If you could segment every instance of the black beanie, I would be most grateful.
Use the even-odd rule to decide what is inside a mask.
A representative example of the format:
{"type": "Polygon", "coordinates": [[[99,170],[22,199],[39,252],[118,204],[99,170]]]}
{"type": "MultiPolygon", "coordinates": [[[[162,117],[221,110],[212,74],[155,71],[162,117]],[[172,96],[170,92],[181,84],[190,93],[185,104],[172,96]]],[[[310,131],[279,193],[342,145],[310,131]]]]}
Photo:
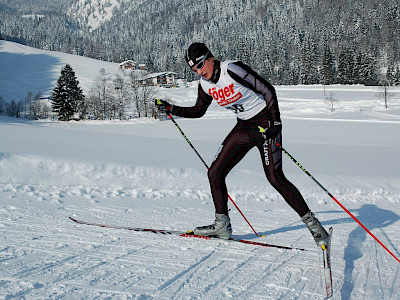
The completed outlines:
{"type": "Polygon", "coordinates": [[[214,56],[212,54],[204,43],[197,43],[197,42],[190,45],[187,51],[185,58],[189,66],[192,67],[199,63],[204,57],[207,54],[207,58],[212,57],[214,56]]]}

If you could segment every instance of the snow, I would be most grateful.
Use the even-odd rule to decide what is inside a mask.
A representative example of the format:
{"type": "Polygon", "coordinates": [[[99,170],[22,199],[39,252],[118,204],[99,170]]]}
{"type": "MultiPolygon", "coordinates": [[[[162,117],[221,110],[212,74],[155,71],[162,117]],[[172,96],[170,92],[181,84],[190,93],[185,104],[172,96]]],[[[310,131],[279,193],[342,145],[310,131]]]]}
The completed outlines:
{"type": "MultiPolygon", "coordinates": [[[[1,299],[322,299],[324,295],[322,255],[299,218],[265,180],[257,151],[253,150],[228,174],[227,185],[231,196],[258,233],[267,236],[257,238],[233,205],[230,213],[235,236],[255,241],[305,248],[305,252],[235,244],[224,241],[208,241],[79,225],[69,220],[69,215],[84,220],[111,225],[186,230],[213,222],[213,205],[204,166],[171,122],[146,119],[101,122],[95,121],[76,122],[36,121],[0,117],[0,295],[1,299]]],[[[400,257],[400,178],[399,174],[400,130],[400,88],[393,88],[394,97],[387,111],[377,95],[379,88],[359,86],[326,86],[326,95],[332,94],[337,101],[333,113],[325,101],[323,86],[281,86],[277,88],[284,127],[284,147],[291,154],[398,257],[400,257]]],[[[299,189],[324,226],[334,228],[332,260],[334,299],[400,299],[400,264],[374,240],[288,158],[284,157],[284,173],[299,189]]],[[[98,73],[97,68],[109,64],[85,58],[59,53],[41,51],[1,40],[0,59],[17,57],[22,59],[26,72],[1,72],[1,95],[6,89],[2,83],[16,84],[25,89],[23,82],[36,79],[38,85],[49,86],[60,75],[54,70],[69,62],[80,78],[86,78],[85,89],[98,73]],[[33,69],[39,65],[50,71],[44,76],[33,69]]],[[[220,144],[235,123],[235,116],[213,103],[203,119],[175,119],[207,163],[211,163],[220,144]]],[[[191,105],[196,99],[196,83],[186,87],[159,90],[159,96],[167,97],[182,105],[191,105]]],[[[12,64],[15,69],[22,70],[18,59],[12,64]]],[[[115,63],[107,72],[114,72],[115,63]]]]}
{"type": "Polygon", "coordinates": [[[89,58],[63,53],[32,48],[16,43],[0,40],[0,59],[1,63],[0,74],[0,95],[7,101],[15,100],[18,101],[25,98],[28,92],[32,92],[34,95],[40,92],[45,96],[49,96],[54,87],[57,80],[60,76],[61,69],[68,63],[75,72],[81,87],[86,94],[99,74],[100,69],[104,69],[107,74],[117,74],[119,71],[117,63],[113,63],[100,61],[89,58]]]}
{"type": "Polygon", "coordinates": [[[133,4],[131,0],[79,0],[73,5],[69,11],[69,15],[74,17],[80,21],[82,25],[86,26],[92,30],[98,29],[102,24],[108,21],[113,17],[113,13],[114,9],[120,9],[121,3],[128,2],[132,5],[139,6],[142,2],[142,0],[136,0],[133,4]]]}

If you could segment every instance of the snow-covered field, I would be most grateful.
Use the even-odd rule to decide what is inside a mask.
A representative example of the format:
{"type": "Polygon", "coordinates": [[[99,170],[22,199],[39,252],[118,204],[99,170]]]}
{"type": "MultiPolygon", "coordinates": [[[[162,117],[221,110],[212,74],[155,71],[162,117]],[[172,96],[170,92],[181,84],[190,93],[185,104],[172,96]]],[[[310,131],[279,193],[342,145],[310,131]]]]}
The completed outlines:
{"type": "MultiPolygon", "coordinates": [[[[223,241],[208,241],[79,225],[69,220],[69,215],[84,220],[111,225],[186,230],[213,222],[213,207],[204,166],[170,121],[140,120],[105,122],[72,122],[30,121],[0,117],[0,278],[0,299],[323,299],[325,294],[322,278],[322,255],[301,221],[266,181],[257,151],[253,150],[229,175],[227,181],[230,194],[257,232],[267,237],[257,238],[233,206],[231,216],[235,236],[256,241],[306,248],[305,252],[236,244],[223,241]]],[[[385,110],[376,87],[350,86],[328,86],[325,95],[335,98],[335,110],[331,112],[325,100],[323,86],[283,86],[277,88],[284,125],[284,147],[396,255],[400,258],[400,162],[400,89],[396,87],[389,109],[385,110]]],[[[376,242],[288,158],[283,158],[286,176],[297,185],[313,210],[326,227],[334,227],[332,262],[333,268],[334,299],[400,299],[400,264],[376,242]]],[[[196,120],[176,119],[179,124],[207,163],[211,162],[220,144],[235,123],[235,116],[213,104],[204,118],[196,120]]],[[[49,61],[57,57],[61,63],[50,79],[58,78],[59,70],[70,59],[79,79],[85,69],[96,68],[103,63],[58,53],[23,54],[40,50],[0,41],[0,58],[27,55],[49,61]],[[18,48],[19,53],[11,52],[11,47],[18,48]]],[[[195,101],[196,86],[159,90],[160,97],[168,97],[183,105],[189,105],[195,101]]],[[[0,71],[0,80],[11,85],[21,79],[0,71]]],[[[86,77],[89,83],[98,72],[93,72],[86,77]]],[[[0,95],[7,89],[1,86],[0,95]]]]}

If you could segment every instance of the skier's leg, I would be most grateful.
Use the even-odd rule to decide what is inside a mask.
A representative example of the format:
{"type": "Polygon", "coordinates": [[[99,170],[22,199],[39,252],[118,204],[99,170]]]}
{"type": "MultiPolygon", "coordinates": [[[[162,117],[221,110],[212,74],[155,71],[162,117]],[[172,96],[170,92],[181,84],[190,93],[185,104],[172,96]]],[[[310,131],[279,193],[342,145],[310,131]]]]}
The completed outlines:
{"type": "MultiPolygon", "coordinates": [[[[285,200],[300,216],[304,216],[308,211],[309,213],[309,208],[307,204],[299,191],[285,176],[282,169],[282,149],[275,144],[268,140],[266,140],[261,137],[261,145],[258,146],[260,152],[264,171],[268,180],[271,184],[282,196],[285,200]]],[[[281,141],[281,136],[279,135],[277,139],[280,144],[281,141]]]]}
{"type": "MultiPolygon", "coordinates": [[[[318,246],[321,246],[327,243],[328,239],[328,234],[319,221],[310,210],[307,204],[298,189],[284,175],[282,167],[282,149],[275,144],[277,143],[262,139],[262,145],[259,149],[262,157],[264,170],[268,180],[271,184],[282,196],[289,205],[296,211],[308,228],[318,246]]],[[[282,143],[280,134],[277,138],[277,142],[281,145],[282,143]]]]}
{"type": "Polygon", "coordinates": [[[236,125],[225,139],[218,151],[208,172],[208,176],[216,212],[222,214],[228,214],[228,209],[227,205],[228,199],[228,195],[225,178],[231,170],[246,154],[251,148],[247,131],[242,129],[240,126],[236,125]]]}
{"type": "Polygon", "coordinates": [[[208,172],[208,175],[213,199],[215,207],[215,220],[213,224],[195,228],[194,231],[195,235],[208,236],[213,235],[225,239],[229,239],[232,233],[232,230],[228,213],[228,194],[225,179],[230,170],[241,160],[250,149],[249,140],[247,132],[241,129],[239,125],[235,127],[226,138],[222,144],[208,172]]]}

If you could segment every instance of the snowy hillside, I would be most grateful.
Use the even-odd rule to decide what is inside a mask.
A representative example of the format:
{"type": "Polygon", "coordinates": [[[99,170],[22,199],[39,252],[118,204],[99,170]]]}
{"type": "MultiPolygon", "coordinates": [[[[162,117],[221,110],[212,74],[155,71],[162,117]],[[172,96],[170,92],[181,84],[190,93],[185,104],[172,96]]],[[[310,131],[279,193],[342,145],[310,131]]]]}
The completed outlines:
{"type": "Polygon", "coordinates": [[[89,58],[57,52],[37,49],[16,43],[0,40],[0,60],[1,64],[0,73],[0,95],[7,101],[15,100],[18,101],[25,98],[28,92],[35,94],[39,92],[48,96],[53,89],[62,69],[66,64],[70,64],[76,74],[81,86],[85,93],[88,92],[99,73],[100,69],[104,68],[107,73],[114,74],[118,73],[119,64],[100,61],[89,58]]]}
{"type": "MultiPolygon", "coordinates": [[[[134,0],[136,1],[128,0],[79,0],[70,8],[68,14],[79,21],[83,27],[87,27],[91,31],[96,29],[102,24],[106,21],[110,20],[113,16],[114,9],[118,9],[121,7],[121,3],[128,3],[130,11],[133,8],[143,2],[143,0],[134,0]]],[[[122,12],[126,14],[126,11],[122,12]]]]}
{"type": "MultiPolygon", "coordinates": [[[[257,238],[232,204],[231,216],[234,236],[256,241],[303,248],[308,251],[284,250],[229,243],[225,241],[209,241],[79,225],[70,221],[69,217],[110,225],[185,230],[210,223],[213,219],[213,207],[204,166],[171,122],[143,119],[137,120],[100,122],[96,121],[74,122],[28,121],[0,116],[0,299],[288,299],[323,299],[325,293],[322,281],[322,255],[301,221],[267,182],[262,170],[258,153],[253,149],[227,177],[229,193],[257,231],[267,237],[257,238]]],[[[335,99],[333,112],[325,99],[323,86],[278,86],[277,90],[284,127],[284,147],[396,255],[400,258],[400,162],[400,88],[392,88],[393,99],[386,111],[375,87],[351,86],[327,86],[326,95],[335,99]]],[[[312,209],[326,227],[334,227],[332,262],[333,270],[334,299],[400,299],[400,264],[377,243],[291,161],[284,156],[285,175],[297,185],[312,209]]],[[[1,73],[1,83],[30,82],[56,73],[55,68],[69,62],[76,71],[78,78],[90,80],[100,65],[112,72],[115,65],[59,53],[46,54],[32,49],[30,54],[22,53],[21,46],[2,42],[0,55],[7,55],[16,70],[23,70],[19,62],[40,65],[51,57],[55,60],[44,73],[15,72],[1,73]]],[[[229,112],[213,104],[203,118],[196,120],[176,119],[179,124],[207,163],[211,162],[220,144],[235,123],[235,117],[229,112]]],[[[196,85],[185,88],[159,89],[159,95],[190,106],[196,100],[196,85]]]]}

